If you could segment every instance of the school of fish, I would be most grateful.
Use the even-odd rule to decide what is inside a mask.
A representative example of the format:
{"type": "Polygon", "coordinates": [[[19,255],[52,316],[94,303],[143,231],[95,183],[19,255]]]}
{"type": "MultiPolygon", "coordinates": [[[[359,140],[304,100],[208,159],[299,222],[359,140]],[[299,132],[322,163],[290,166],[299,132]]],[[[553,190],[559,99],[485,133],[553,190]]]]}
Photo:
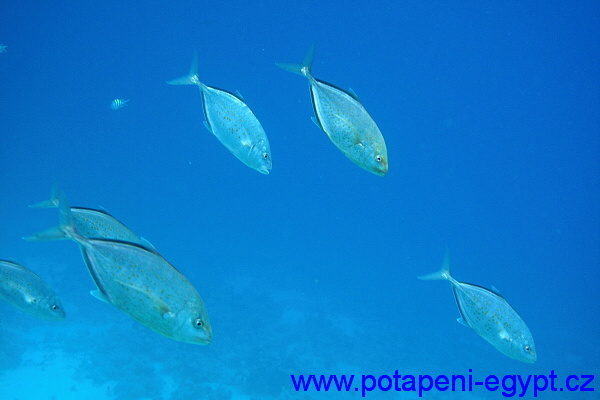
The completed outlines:
{"type": "MultiPolygon", "coordinates": [[[[25,238],[30,241],[63,240],[70,239],[78,244],[85,264],[96,287],[90,293],[97,299],[115,307],[156,332],[177,341],[205,345],[212,341],[212,331],[206,307],[199,293],[187,278],[158,253],[152,244],[132,231],[105,210],[70,206],[64,193],[55,186],[50,200],[34,204],[31,208],[57,208],[59,215],[59,225],[25,238]]],[[[313,77],[311,70],[315,53],[313,44],[301,64],[275,63],[278,67],[307,78],[314,112],[313,121],[345,156],[361,168],[379,176],[388,174],[388,156],[384,138],[376,123],[352,90],[345,91],[331,84],[313,77]]],[[[497,290],[457,281],[450,275],[450,259],[448,253],[440,271],[418,277],[423,280],[449,280],[461,315],[458,321],[475,332],[506,356],[527,363],[536,362],[537,355],[532,335],[524,321],[497,290]]],[[[241,95],[206,85],[198,78],[198,57],[195,53],[188,75],[166,82],[172,85],[196,85],[200,91],[205,127],[241,162],[263,174],[269,174],[272,164],[270,145],[264,129],[241,95]]],[[[36,274],[25,267],[12,261],[0,260],[0,299],[25,313],[41,319],[62,320],[66,315],[56,292],[36,274]]],[[[116,111],[128,105],[129,100],[115,98],[109,107],[116,111]]],[[[0,44],[0,54],[8,47],[0,44]]]]}

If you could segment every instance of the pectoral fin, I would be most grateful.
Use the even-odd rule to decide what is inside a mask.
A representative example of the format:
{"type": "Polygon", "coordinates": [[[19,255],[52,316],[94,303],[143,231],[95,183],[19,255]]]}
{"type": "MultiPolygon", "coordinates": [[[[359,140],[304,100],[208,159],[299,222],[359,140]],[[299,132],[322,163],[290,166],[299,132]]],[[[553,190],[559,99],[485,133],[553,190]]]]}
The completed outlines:
{"type": "Polygon", "coordinates": [[[163,313],[162,316],[165,320],[167,320],[171,321],[175,319],[175,315],[174,313],[170,311],[167,311],[163,313]]]}
{"type": "Polygon", "coordinates": [[[152,305],[161,315],[165,316],[165,314],[172,313],[169,307],[161,298],[157,296],[152,292],[138,287],[132,284],[128,284],[118,280],[115,280],[115,282],[122,286],[126,288],[137,292],[151,301],[152,305]]]}

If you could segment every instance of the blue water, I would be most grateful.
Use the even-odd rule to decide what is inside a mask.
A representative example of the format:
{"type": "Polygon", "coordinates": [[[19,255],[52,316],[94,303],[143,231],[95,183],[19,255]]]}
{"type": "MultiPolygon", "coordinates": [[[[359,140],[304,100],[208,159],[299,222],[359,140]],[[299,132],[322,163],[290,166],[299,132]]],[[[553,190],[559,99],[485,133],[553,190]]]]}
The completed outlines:
{"type": "MultiPolygon", "coordinates": [[[[62,323],[39,321],[0,303],[0,399],[289,399],[360,398],[360,393],[294,392],[289,374],[441,374],[535,374],[600,374],[600,25],[600,5],[592,0],[570,4],[474,1],[462,3],[409,1],[197,2],[58,1],[0,4],[0,43],[9,47],[0,56],[0,259],[14,259],[36,272],[59,292],[68,316],[62,323]],[[207,348],[176,342],[151,331],[127,315],[89,295],[94,288],[75,242],[30,243],[20,238],[57,224],[57,211],[26,208],[49,197],[53,182],[58,182],[74,206],[103,207],[154,246],[195,285],[208,307],[215,339],[207,348]],[[390,172],[382,179],[349,162],[311,121],[312,109],[306,80],[277,68],[274,62],[300,62],[312,42],[317,44],[313,76],[356,92],[381,129],[387,143],[390,172]],[[462,281],[497,287],[526,321],[535,339],[539,361],[530,366],[506,357],[455,320],[459,315],[448,282],[420,282],[415,277],[439,269],[447,245],[451,250],[454,277],[462,281]],[[194,49],[198,52],[203,83],[241,93],[268,133],[274,166],[267,177],[243,165],[204,128],[200,95],[195,87],[164,84],[188,71],[194,49]],[[125,108],[114,111],[109,106],[114,98],[131,99],[125,108]]],[[[479,387],[472,393],[430,392],[428,399],[503,399],[479,387]]],[[[544,392],[540,398],[598,399],[599,375],[593,393],[544,392]]],[[[416,393],[376,392],[367,395],[373,399],[414,399],[416,393]]]]}

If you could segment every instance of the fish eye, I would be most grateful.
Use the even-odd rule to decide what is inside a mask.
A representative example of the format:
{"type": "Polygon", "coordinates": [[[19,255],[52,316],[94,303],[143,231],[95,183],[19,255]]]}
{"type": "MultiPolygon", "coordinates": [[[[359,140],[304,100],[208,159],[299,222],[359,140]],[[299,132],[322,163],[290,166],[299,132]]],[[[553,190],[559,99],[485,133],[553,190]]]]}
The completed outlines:
{"type": "Polygon", "coordinates": [[[204,323],[202,319],[198,318],[194,321],[194,327],[197,328],[202,328],[204,325],[204,323]]]}
{"type": "Polygon", "coordinates": [[[56,310],[60,308],[56,305],[52,305],[51,308],[52,310],[56,310]]]}
{"type": "Polygon", "coordinates": [[[267,153],[263,153],[263,159],[265,159],[265,160],[269,158],[269,154],[267,153]]]}
{"type": "Polygon", "coordinates": [[[376,156],[376,161],[378,162],[382,162],[382,157],[379,155],[376,156]]]}
{"type": "Polygon", "coordinates": [[[524,348],[524,349],[526,352],[530,352],[531,351],[531,347],[528,345],[527,344],[524,348]]]}

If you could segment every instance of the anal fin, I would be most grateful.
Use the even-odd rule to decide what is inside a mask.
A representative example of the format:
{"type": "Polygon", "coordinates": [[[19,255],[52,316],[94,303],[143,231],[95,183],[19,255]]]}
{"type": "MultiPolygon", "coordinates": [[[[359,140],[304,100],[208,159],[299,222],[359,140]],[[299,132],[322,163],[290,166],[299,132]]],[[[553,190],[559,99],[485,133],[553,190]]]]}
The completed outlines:
{"type": "Polygon", "coordinates": [[[457,317],[457,322],[462,325],[466,327],[470,327],[469,326],[465,320],[461,317],[459,317],[458,319],[457,317]]]}
{"type": "Polygon", "coordinates": [[[90,293],[91,295],[99,300],[104,302],[108,304],[111,304],[109,299],[99,290],[94,290],[90,291],[90,293]]]}

